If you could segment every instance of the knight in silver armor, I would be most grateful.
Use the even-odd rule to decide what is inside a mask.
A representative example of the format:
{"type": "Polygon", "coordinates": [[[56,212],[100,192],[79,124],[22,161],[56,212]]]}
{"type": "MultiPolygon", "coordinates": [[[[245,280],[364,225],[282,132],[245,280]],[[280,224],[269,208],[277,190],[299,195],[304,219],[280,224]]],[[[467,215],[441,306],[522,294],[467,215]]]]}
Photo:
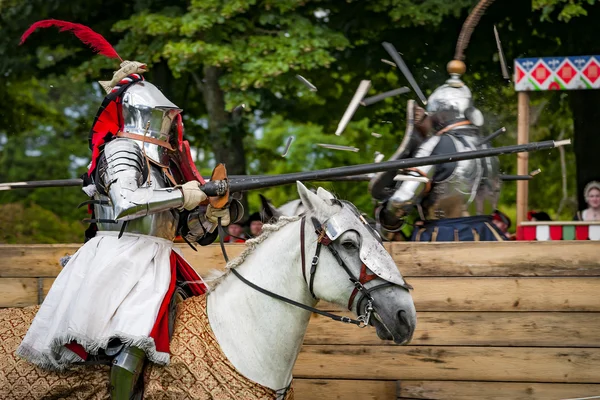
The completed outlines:
{"type": "Polygon", "coordinates": [[[205,293],[206,286],[200,277],[173,247],[173,241],[178,234],[190,243],[209,244],[217,237],[217,222],[225,226],[241,217],[238,207],[212,207],[198,180],[185,180],[185,171],[193,170],[200,179],[188,155],[180,153],[188,145],[182,141],[181,109],[166,98],[158,88],[138,74],[126,76],[110,91],[96,117],[90,139],[93,154],[89,172],[84,178],[84,191],[92,198],[88,202],[93,217],[89,220],[94,229],[88,229],[86,243],[67,263],[51,289],[18,351],[20,355],[42,367],[63,370],[74,362],[101,355],[112,357],[111,390],[113,399],[135,399],[135,388],[145,360],[160,364],[169,363],[168,304],[176,299],[173,293],[178,280],[186,280],[185,289],[188,295],[205,293]],[[192,165],[183,165],[181,160],[188,160],[192,165]]]}
{"type": "MultiPolygon", "coordinates": [[[[492,223],[491,215],[496,207],[500,190],[499,165],[497,157],[481,158],[421,167],[399,172],[398,180],[378,211],[378,220],[382,234],[387,238],[406,227],[407,220],[412,220],[415,225],[410,239],[414,241],[456,241],[501,240],[502,236],[492,223]]],[[[412,157],[422,157],[489,148],[487,144],[481,144],[480,126],[484,123],[482,113],[474,107],[470,90],[459,77],[464,71],[461,65],[451,61],[448,68],[451,77],[431,94],[427,102],[427,108],[423,118],[415,123],[415,128],[423,134],[423,140],[410,152],[412,157]]]]}
{"type": "MultiPolygon", "coordinates": [[[[176,171],[171,168],[171,154],[178,145],[173,139],[172,131],[178,115],[182,110],[165,97],[154,85],[146,81],[133,83],[123,94],[122,109],[124,124],[123,129],[117,133],[117,137],[104,145],[104,149],[99,158],[97,173],[93,176],[97,189],[95,196],[95,214],[98,221],[98,228],[103,231],[123,231],[154,236],[172,240],[176,237],[179,220],[179,211],[196,209],[200,203],[208,199],[195,180],[180,185],[175,179],[176,171]]],[[[193,229],[188,230],[187,239],[197,239],[207,232],[214,232],[214,227],[206,218],[205,214],[195,210],[190,218],[193,223],[193,229]]],[[[215,212],[210,203],[207,207],[207,213],[212,216],[215,212]]]]}

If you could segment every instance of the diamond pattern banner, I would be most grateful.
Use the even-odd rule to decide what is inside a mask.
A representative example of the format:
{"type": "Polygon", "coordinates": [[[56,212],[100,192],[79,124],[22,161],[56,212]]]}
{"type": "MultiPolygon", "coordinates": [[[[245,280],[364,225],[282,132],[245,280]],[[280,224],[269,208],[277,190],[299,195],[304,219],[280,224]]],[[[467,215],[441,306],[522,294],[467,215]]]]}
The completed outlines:
{"type": "Polygon", "coordinates": [[[600,89],[600,56],[574,56],[572,57],[553,57],[525,58],[515,59],[514,71],[515,91],[521,91],[567,90],[586,89],[600,89]]]}

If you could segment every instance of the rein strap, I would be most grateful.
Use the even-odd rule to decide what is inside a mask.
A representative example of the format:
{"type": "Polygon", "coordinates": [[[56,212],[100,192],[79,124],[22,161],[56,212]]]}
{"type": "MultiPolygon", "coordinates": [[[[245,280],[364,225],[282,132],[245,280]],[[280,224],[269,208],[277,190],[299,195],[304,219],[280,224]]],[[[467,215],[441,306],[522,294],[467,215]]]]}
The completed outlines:
{"type": "MultiPolygon", "coordinates": [[[[364,325],[363,321],[356,320],[345,316],[341,316],[323,311],[292,300],[265,289],[251,282],[241,275],[234,267],[229,270],[240,280],[247,285],[261,293],[289,304],[303,309],[329,318],[336,321],[353,324],[360,326],[364,325]]],[[[229,260],[225,248],[223,238],[224,229],[221,224],[221,217],[218,221],[219,237],[221,249],[227,263],[229,260]]],[[[304,224],[305,218],[303,215],[302,220],[301,241],[304,242],[304,224]]],[[[302,246],[302,251],[303,273],[305,276],[304,268],[305,262],[304,246],[302,246]]],[[[318,263],[318,255],[317,258],[316,256],[318,263]]]]}

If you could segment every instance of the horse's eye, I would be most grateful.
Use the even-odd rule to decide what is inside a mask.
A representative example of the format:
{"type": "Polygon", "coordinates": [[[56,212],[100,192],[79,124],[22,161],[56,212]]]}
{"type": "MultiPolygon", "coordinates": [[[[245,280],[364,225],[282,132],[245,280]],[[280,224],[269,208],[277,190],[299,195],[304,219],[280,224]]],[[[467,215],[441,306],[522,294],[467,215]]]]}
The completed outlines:
{"type": "Polygon", "coordinates": [[[354,242],[348,241],[346,241],[342,243],[342,245],[345,249],[350,250],[354,250],[358,248],[356,244],[354,242]]]}

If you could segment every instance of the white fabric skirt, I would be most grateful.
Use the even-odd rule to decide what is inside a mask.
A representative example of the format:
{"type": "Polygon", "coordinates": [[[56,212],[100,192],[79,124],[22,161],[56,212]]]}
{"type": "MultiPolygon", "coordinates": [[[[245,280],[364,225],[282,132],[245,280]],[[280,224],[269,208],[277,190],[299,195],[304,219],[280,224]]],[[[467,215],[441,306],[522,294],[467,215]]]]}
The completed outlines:
{"type": "Polygon", "coordinates": [[[18,355],[44,368],[63,370],[72,362],[83,361],[78,355],[63,346],[75,340],[90,354],[96,354],[100,348],[105,349],[110,339],[118,338],[127,345],[136,346],[144,350],[150,361],[160,364],[169,364],[169,354],[157,351],[153,340],[149,335],[155,323],[162,302],[168,290],[171,278],[170,256],[174,243],[165,239],[145,235],[124,233],[119,240],[117,232],[101,231],[78,250],[72,257],[56,279],[37,314],[23,341],[17,350],[18,355]]]}

